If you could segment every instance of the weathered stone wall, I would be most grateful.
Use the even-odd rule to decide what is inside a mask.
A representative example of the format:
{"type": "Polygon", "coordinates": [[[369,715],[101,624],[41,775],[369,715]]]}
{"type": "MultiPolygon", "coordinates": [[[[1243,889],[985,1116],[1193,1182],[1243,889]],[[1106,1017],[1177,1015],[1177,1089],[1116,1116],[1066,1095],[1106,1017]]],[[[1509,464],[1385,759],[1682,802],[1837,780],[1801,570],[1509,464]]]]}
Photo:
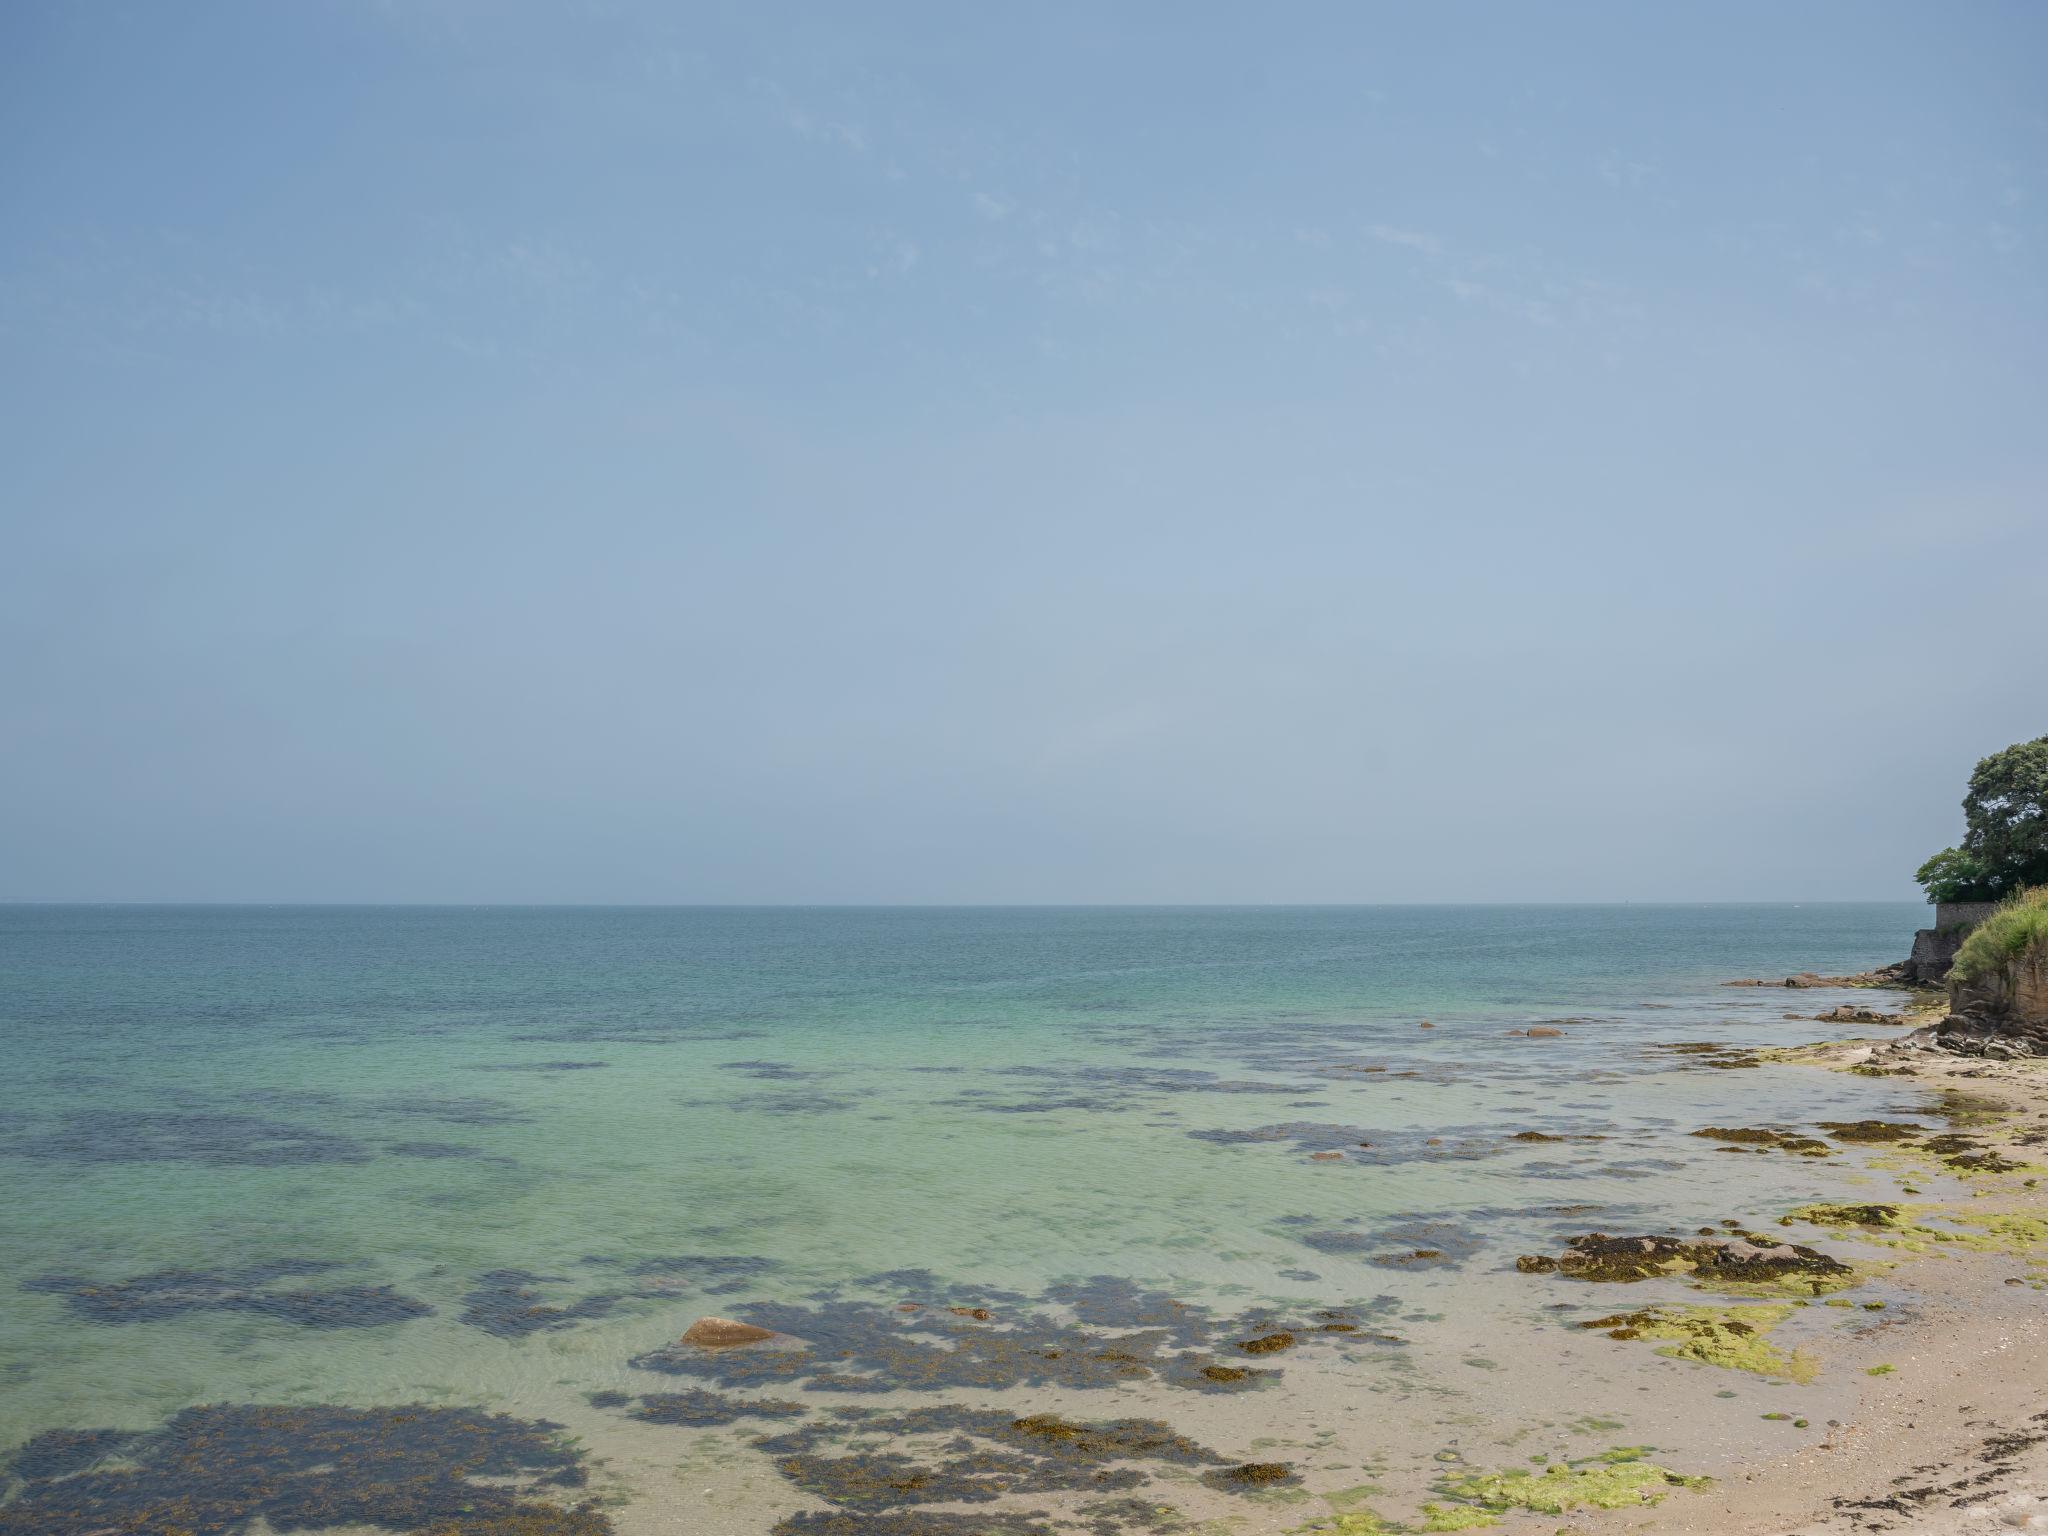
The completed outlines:
{"type": "Polygon", "coordinates": [[[1952,930],[1972,928],[1990,916],[1997,906],[1995,902],[1945,902],[1936,904],[1934,931],[1945,933],[1952,930]]]}

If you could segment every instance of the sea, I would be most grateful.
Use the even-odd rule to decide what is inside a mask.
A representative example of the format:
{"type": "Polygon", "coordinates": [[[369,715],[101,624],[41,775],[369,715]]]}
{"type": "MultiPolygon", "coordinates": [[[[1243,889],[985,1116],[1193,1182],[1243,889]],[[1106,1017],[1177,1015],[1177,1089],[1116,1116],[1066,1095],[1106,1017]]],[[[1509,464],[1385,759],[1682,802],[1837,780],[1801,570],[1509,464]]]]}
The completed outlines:
{"type": "MultiPolygon", "coordinates": [[[[173,1530],[172,1498],[213,1502],[195,1529],[436,1529],[434,1501],[387,1505],[350,1435],[419,1433],[405,1464],[479,1533],[538,1510],[578,1510],[565,1531],[870,1532],[1342,1528],[1347,1510],[1414,1522],[1457,1476],[1653,1445],[1657,1465],[1707,1473],[1755,1449],[1761,1411],[1825,1418],[1844,1387],[1758,1380],[1583,1330],[1615,1297],[1514,1264],[1582,1232],[1661,1233],[1768,1223],[1801,1202],[1889,1192],[1892,1178],[1856,1147],[1826,1158],[1727,1154],[1701,1127],[1785,1127],[1938,1111],[1900,1083],[1743,1059],[1753,1050],[1872,1031],[1811,1018],[1839,1002],[1896,1006],[1886,993],[1724,987],[1729,978],[1854,973],[1902,957],[1926,910],[1914,905],[881,908],[0,906],[0,1458],[0,1530],[92,1530],[90,1505],[173,1530]],[[727,1350],[678,1342],[701,1316],[754,1322],[776,1338],[727,1350]],[[511,1459],[480,1481],[434,1433],[465,1426],[511,1459]],[[275,1489],[311,1479],[329,1500],[285,1508],[275,1489]],[[171,1460],[211,1434],[237,1453],[171,1460]]],[[[1691,1294],[1661,1280],[1630,1289],[1629,1306],[1691,1294]]],[[[1815,1306],[1791,1332],[1853,1322],[1815,1306]]]]}

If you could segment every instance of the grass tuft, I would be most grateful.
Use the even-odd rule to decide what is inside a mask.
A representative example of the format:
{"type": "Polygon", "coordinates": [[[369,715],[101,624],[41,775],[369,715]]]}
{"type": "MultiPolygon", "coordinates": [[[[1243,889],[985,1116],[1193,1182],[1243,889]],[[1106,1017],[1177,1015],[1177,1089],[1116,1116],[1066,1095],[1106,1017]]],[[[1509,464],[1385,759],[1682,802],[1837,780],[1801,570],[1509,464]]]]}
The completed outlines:
{"type": "Polygon", "coordinates": [[[1966,938],[1956,956],[1950,973],[1951,979],[1967,984],[1989,974],[2034,949],[2048,951],[2048,886],[2039,886],[2013,894],[1966,938]]]}

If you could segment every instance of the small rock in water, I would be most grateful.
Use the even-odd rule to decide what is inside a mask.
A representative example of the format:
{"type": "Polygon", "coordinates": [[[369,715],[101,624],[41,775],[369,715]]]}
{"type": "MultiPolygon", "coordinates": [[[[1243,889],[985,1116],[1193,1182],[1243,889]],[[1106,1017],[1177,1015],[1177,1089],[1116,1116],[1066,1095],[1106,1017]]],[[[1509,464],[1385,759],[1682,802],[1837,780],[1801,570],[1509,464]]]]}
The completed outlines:
{"type": "Polygon", "coordinates": [[[1554,1038],[1561,1037],[1563,1032],[1557,1029],[1541,1026],[1536,1026],[1528,1029],[1526,1033],[1529,1038],[1554,1038]]]}
{"type": "Polygon", "coordinates": [[[1310,1155],[1310,1160],[1319,1161],[1341,1161],[1345,1158],[1343,1153],[1335,1151],[1318,1151],[1310,1155]]]}
{"type": "Polygon", "coordinates": [[[773,1331],[739,1321],[714,1317],[703,1317],[694,1322],[682,1336],[682,1342],[705,1348],[723,1348],[768,1340],[775,1336],[773,1331]]]}
{"type": "Polygon", "coordinates": [[[1422,1029],[1432,1029],[1436,1027],[1430,1020],[1422,1020],[1418,1027],[1422,1029]]]}

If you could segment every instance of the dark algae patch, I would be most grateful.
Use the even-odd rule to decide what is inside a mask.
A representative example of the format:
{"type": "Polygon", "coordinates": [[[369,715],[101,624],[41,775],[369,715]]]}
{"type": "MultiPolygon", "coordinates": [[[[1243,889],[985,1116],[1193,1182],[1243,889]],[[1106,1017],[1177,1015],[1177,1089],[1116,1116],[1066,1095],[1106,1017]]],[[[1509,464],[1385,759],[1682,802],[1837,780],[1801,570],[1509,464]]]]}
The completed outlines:
{"type": "Polygon", "coordinates": [[[626,1295],[621,1293],[596,1293],[564,1306],[545,1301],[539,1286],[561,1282],[561,1277],[542,1276],[517,1269],[490,1270],[479,1276],[476,1287],[465,1295],[460,1321],[497,1337],[517,1339],[538,1331],[568,1328],[580,1321],[607,1316],[626,1295]]]}
{"type": "Polygon", "coordinates": [[[279,1289],[272,1282],[322,1272],[340,1266],[314,1261],[282,1261],[227,1271],[162,1270],[118,1282],[95,1282],[79,1276],[56,1275],[37,1277],[22,1283],[25,1290],[61,1296],[74,1313],[99,1323],[130,1324],[160,1321],[199,1311],[245,1312],[315,1329],[371,1327],[427,1315],[434,1309],[387,1286],[347,1286],[279,1289]]]}
{"type": "Polygon", "coordinates": [[[1819,1122],[1819,1128],[1835,1140],[1856,1143],[1890,1143],[1913,1140],[1928,1134],[1926,1128],[1912,1124],[1867,1119],[1853,1122],[1819,1122]]]}
{"type": "MultiPolygon", "coordinates": [[[[746,1419],[775,1419],[799,1417],[810,1411],[804,1404],[786,1400],[733,1398],[698,1389],[681,1392],[643,1395],[629,1416],[646,1422],[694,1427],[716,1427],[746,1419]]],[[[595,1404],[599,1406],[622,1406],[625,1394],[613,1394],[617,1401],[595,1404]]]]}
{"type": "Polygon", "coordinates": [[[228,1113],[125,1112],[97,1111],[69,1113],[53,1128],[10,1141],[3,1149],[19,1157],[80,1164],[127,1163],[191,1163],[219,1167],[256,1167],[364,1163],[371,1159],[370,1149],[352,1138],[254,1116],[228,1113]]]}
{"type": "Polygon", "coordinates": [[[130,1432],[110,1429],[75,1430],[57,1429],[41,1433],[22,1446],[6,1464],[5,1470],[14,1476],[30,1482],[45,1481],[82,1471],[115,1454],[134,1437],[130,1432]]]}
{"type": "Polygon", "coordinates": [[[873,1512],[937,1503],[982,1503],[1009,1496],[1072,1491],[1116,1493],[1144,1485],[1148,1475],[1130,1462],[1150,1462],[1192,1467],[1220,1465],[1222,1458],[1155,1419],[1076,1421],[1049,1413],[1019,1417],[1003,1411],[940,1406],[896,1414],[853,1415],[756,1441],[757,1448],[771,1456],[778,1471],[798,1488],[848,1511],[873,1512]],[[853,1437],[877,1443],[872,1447],[836,1444],[853,1437]]]}
{"type": "Polygon", "coordinates": [[[1719,1141],[1726,1144],[1721,1150],[1734,1150],[1739,1147],[1750,1147],[1760,1151],[1776,1150],[1808,1157],[1825,1157],[1834,1155],[1836,1150],[1823,1140],[1769,1129],[1708,1127],[1692,1132],[1693,1136],[1719,1141]]]}
{"type": "Polygon", "coordinates": [[[610,1522],[594,1508],[566,1506],[559,1497],[586,1480],[579,1453],[559,1439],[556,1425],[467,1410],[412,1405],[378,1409],[315,1406],[213,1405],[185,1409],[156,1430],[133,1434],[107,1430],[49,1432],[28,1442],[10,1463],[21,1484],[0,1508],[0,1536],[143,1536],[241,1536],[261,1530],[284,1533],[362,1526],[443,1536],[609,1536],[610,1522]]]}

